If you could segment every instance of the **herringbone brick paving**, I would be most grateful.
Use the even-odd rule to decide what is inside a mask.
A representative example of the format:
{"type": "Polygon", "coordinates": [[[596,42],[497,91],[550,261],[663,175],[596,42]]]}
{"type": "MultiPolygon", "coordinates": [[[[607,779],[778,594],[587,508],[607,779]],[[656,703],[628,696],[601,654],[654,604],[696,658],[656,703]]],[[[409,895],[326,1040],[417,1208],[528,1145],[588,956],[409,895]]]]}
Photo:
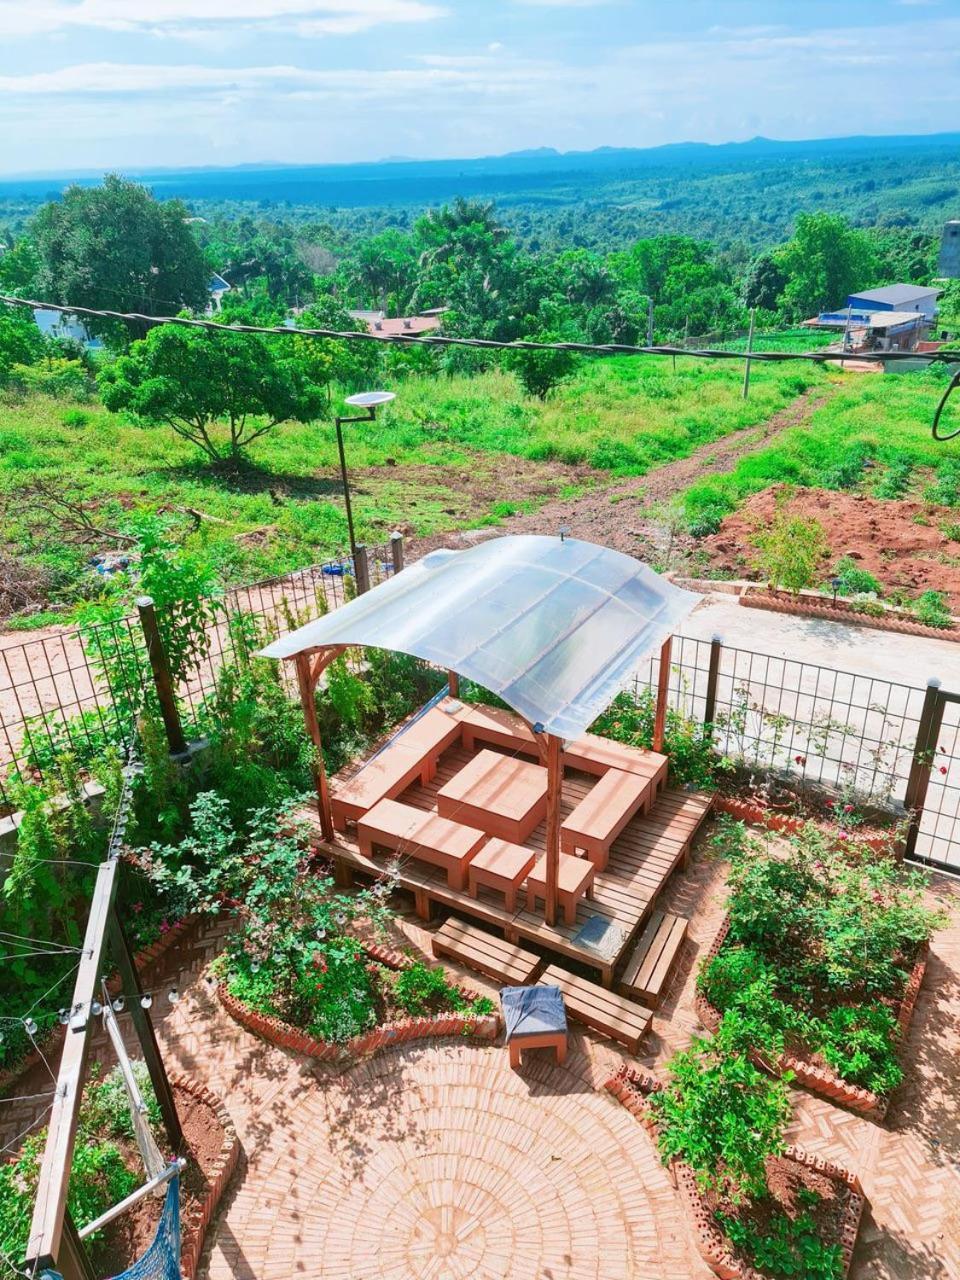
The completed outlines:
{"type": "MultiPolygon", "coordinates": [[[[613,1043],[574,1029],[567,1063],[558,1070],[547,1056],[511,1073],[503,1049],[454,1040],[415,1042],[338,1073],[262,1043],[225,1016],[202,975],[229,927],[224,921],[194,932],[148,976],[153,986],[177,980],[185,996],[174,1009],[161,1000],[155,1010],[158,1035],[169,1064],[202,1080],[220,1094],[237,1126],[245,1152],[201,1268],[206,1280],[287,1280],[298,1275],[326,1280],[480,1280],[484,1278],[696,1280],[709,1274],[695,1253],[677,1199],[637,1122],[598,1089],[623,1058],[613,1043]]],[[[907,1076],[883,1127],[796,1089],[792,1139],[857,1171],[870,1201],[850,1275],[856,1280],[951,1280],[960,1277],[960,911],[936,940],[905,1053],[907,1076]]],[[[663,905],[692,919],[673,983],[648,1035],[641,1062],[655,1070],[698,1029],[692,999],[697,962],[723,916],[723,867],[697,856],[689,872],[676,876],[663,905]]],[[[429,934],[410,913],[397,919],[397,940],[429,953],[429,934]]],[[[19,1082],[18,1093],[50,1086],[42,1067],[19,1082]]],[[[30,1116],[5,1114],[0,1138],[6,1141],[30,1116]]],[[[496,988],[476,973],[461,971],[465,983],[492,993],[496,988]]],[[[942,880],[936,888],[957,906],[958,886],[942,880]]]]}

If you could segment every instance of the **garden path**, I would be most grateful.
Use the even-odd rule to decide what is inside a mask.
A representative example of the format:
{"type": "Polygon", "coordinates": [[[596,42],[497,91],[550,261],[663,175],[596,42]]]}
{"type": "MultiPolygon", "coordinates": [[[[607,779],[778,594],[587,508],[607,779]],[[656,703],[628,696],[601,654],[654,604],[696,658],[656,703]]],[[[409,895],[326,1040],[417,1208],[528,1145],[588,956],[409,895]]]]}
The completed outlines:
{"type": "MultiPolygon", "coordinates": [[[[403,1045],[339,1074],[263,1043],[227,1017],[203,975],[229,927],[223,921],[192,931],[146,975],[154,990],[176,980],[184,996],[175,1007],[162,998],[154,1006],[158,1035],[169,1066],[207,1083],[221,1096],[239,1131],[245,1156],[229,1190],[200,1273],[208,1280],[286,1280],[295,1275],[363,1280],[508,1276],[513,1280],[590,1276],[595,1280],[696,1280],[709,1274],[696,1255],[676,1197],[638,1124],[599,1088],[623,1059],[616,1045],[575,1029],[565,1066],[557,1069],[548,1058],[513,1074],[503,1049],[452,1039],[403,1045]]],[[[936,937],[905,1053],[906,1078],[882,1127],[796,1089],[793,1140],[858,1172],[869,1201],[851,1274],[852,1280],[949,1280],[960,1275],[960,1080],[956,1066],[960,1035],[960,883],[939,876],[935,888],[953,907],[952,925],[936,937]]],[[[692,997],[697,965],[722,920],[724,867],[700,854],[668,890],[663,905],[691,919],[688,939],[640,1060],[655,1071],[698,1030],[692,997]]],[[[394,940],[429,952],[429,936],[412,914],[398,918],[394,940]]],[[[22,1104],[3,1109],[0,1142],[9,1140],[25,1122],[22,1104]]],[[[41,1067],[19,1081],[20,1094],[49,1087],[49,1078],[41,1067]]],[[[464,969],[458,976],[479,991],[495,991],[485,979],[464,969]]],[[[110,1061],[98,1033],[95,1056],[110,1061]]]]}

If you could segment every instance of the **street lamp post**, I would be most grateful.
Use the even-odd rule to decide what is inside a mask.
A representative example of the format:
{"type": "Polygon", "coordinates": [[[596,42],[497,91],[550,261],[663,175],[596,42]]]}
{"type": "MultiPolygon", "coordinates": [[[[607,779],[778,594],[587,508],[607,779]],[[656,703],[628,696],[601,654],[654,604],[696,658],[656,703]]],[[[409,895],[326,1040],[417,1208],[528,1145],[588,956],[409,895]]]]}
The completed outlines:
{"type": "Polygon", "coordinates": [[[383,391],[373,391],[361,393],[347,397],[345,403],[352,407],[365,409],[365,413],[352,416],[336,416],[335,423],[348,529],[351,556],[355,569],[357,547],[355,536],[342,430],[344,424],[374,421],[377,408],[391,402],[395,397],[395,393],[383,391]]]}

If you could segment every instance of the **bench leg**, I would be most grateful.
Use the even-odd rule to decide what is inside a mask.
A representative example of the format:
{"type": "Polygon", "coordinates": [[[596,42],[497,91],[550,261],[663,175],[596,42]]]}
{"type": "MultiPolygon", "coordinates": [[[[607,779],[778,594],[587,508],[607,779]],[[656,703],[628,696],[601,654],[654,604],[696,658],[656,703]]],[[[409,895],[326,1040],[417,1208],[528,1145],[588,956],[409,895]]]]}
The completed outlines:
{"type": "Polygon", "coordinates": [[[513,1041],[508,1043],[509,1058],[509,1062],[511,1069],[515,1070],[519,1069],[521,1060],[520,1056],[521,1052],[519,1042],[513,1041]]]}
{"type": "Polygon", "coordinates": [[[690,862],[691,846],[689,841],[684,847],[678,864],[681,870],[687,870],[690,862]]]}
{"type": "Polygon", "coordinates": [[[431,906],[429,896],[424,888],[415,888],[414,892],[415,910],[419,918],[429,922],[431,912],[431,906]]]}
{"type": "Polygon", "coordinates": [[[448,869],[447,874],[448,887],[452,890],[462,892],[464,888],[464,869],[459,866],[455,866],[451,865],[448,869]]]}
{"type": "Polygon", "coordinates": [[[556,1063],[560,1067],[566,1060],[568,1046],[566,1036],[558,1040],[555,1047],[556,1063]]]}
{"type": "Polygon", "coordinates": [[[351,866],[341,858],[334,859],[334,881],[337,887],[342,888],[350,888],[353,884],[353,872],[351,866]]]}

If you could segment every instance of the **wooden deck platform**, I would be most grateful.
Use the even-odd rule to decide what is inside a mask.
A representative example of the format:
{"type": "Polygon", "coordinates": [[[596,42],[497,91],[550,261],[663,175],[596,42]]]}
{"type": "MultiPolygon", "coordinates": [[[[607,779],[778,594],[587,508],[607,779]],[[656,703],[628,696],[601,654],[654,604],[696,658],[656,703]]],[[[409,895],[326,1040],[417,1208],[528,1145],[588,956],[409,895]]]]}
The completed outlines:
{"type": "MultiPolygon", "coordinates": [[[[434,904],[445,907],[466,918],[483,921],[501,931],[508,941],[532,943],[546,954],[563,957],[596,970],[605,986],[611,986],[615,973],[669,876],[686,858],[692,839],[711,808],[711,796],[667,790],[661,792],[649,814],[633,818],[612,845],[608,866],[596,875],[594,897],[580,902],[575,924],[546,925],[542,912],[527,911],[525,891],[520,891],[517,911],[506,910],[502,895],[481,888],[476,899],[465,892],[449,889],[444,872],[411,858],[368,857],[360,852],[354,832],[337,834],[332,842],[323,839],[315,806],[306,804],[297,815],[313,829],[316,850],[333,857],[338,868],[348,876],[354,871],[377,878],[393,866],[401,887],[413,892],[419,914],[427,919],[434,904]],[[584,925],[597,935],[580,936],[584,925]]],[[[442,754],[436,775],[429,784],[414,783],[399,798],[405,803],[436,812],[436,793],[475,754],[457,743],[442,754]]],[[[563,785],[562,818],[566,818],[598,781],[594,776],[568,770],[563,785]]],[[[543,821],[524,843],[541,854],[545,847],[545,826],[543,821]]]]}

